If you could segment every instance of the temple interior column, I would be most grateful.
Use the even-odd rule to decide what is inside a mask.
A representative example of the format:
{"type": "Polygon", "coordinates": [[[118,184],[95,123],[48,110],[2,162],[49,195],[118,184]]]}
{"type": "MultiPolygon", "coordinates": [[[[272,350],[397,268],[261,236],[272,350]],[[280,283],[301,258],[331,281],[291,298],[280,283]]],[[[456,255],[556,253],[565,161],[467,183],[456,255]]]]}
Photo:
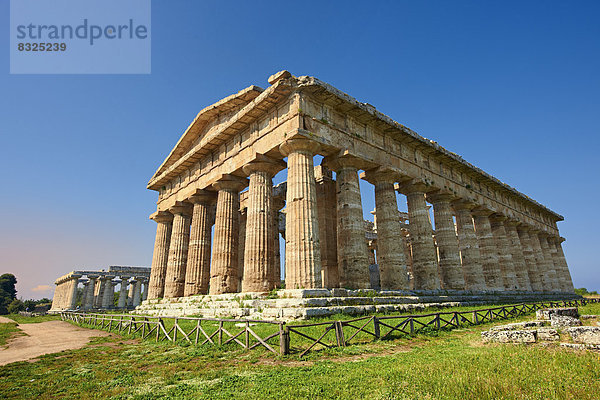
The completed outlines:
{"type": "Polygon", "coordinates": [[[81,309],[84,309],[87,301],[87,297],[89,288],[89,284],[90,284],[89,280],[83,282],[82,297],[81,305],[81,309]]]}
{"type": "Polygon", "coordinates": [[[540,272],[538,270],[538,266],[534,255],[528,226],[522,224],[517,227],[517,232],[520,240],[529,280],[532,290],[538,292],[543,291],[543,286],[540,272]]]}
{"type": "Polygon", "coordinates": [[[484,209],[475,209],[472,213],[478,243],[479,247],[485,282],[489,290],[504,291],[504,281],[501,275],[496,248],[496,244],[493,236],[489,216],[494,212],[484,209]]]}
{"type": "Polygon", "coordinates": [[[368,250],[365,238],[365,231],[358,173],[360,166],[360,160],[353,157],[343,156],[328,157],[323,161],[326,166],[336,172],[337,206],[337,257],[340,286],[349,289],[364,289],[370,287],[368,250]]]}
{"type": "Polygon", "coordinates": [[[317,203],[321,257],[323,287],[328,288],[335,288],[340,286],[340,281],[338,269],[338,262],[337,253],[338,249],[337,238],[337,205],[336,182],[332,177],[331,171],[323,165],[315,166],[315,173],[317,197],[317,203]]]}
{"type": "Polygon", "coordinates": [[[247,180],[230,175],[226,175],[212,186],[218,191],[212,255],[211,275],[209,289],[210,294],[234,293],[239,291],[239,270],[238,261],[239,219],[240,197],[239,193],[247,184],[247,180]]]}
{"type": "Polygon", "coordinates": [[[169,210],[173,215],[173,224],[169,250],[169,254],[165,281],[164,298],[170,298],[181,297],[184,295],[185,281],[189,243],[192,208],[190,203],[178,202],[169,210]]]}
{"type": "Polygon", "coordinates": [[[273,188],[272,177],[286,165],[275,161],[261,158],[244,166],[243,170],[249,177],[249,183],[244,261],[244,274],[242,288],[242,292],[267,292],[277,287],[279,283],[275,282],[275,269],[273,221],[273,188]]]}
{"type": "Polygon", "coordinates": [[[454,223],[452,210],[450,206],[450,202],[455,197],[449,194],[437,193],[427,195],[428,202],[433,203],[435,227],[435,236],[437,244],[440,276],[442,289],[461,290],[465,290],[465,279],[461,265],[458,240],[454,223]]]}
{"type": "Polygon", "coordinates": [[[456,215],[456,226],[461,260],[461,264],[465,281],[465,289],[478,291],[488,289],[484,277],[479,247],[476,236],[471,212],[473,205],[463,201],[455,201],[452,205],[456,215]]]}
{"type": "Polygon", "coordinates": [[[126,277],[121,276],[121,285],[119,295],[118,304],[118,308],[122,309],[127,307],[127,300],[128,282],[128,278],[126,277]]]}
{"type": "Polygon", "coordinates": [[[322,284],[319,230],[313,158],[318,148],[318,143],[304,138],[289,139],[280,146],[281,153],[287,157],[288,172],[286,202],[286,222],[285,277],[286,289],[313,288],[321,288],[322,284]]]}
{"type": "Polygon", "coordinates": [[[215,193],[206,191],[198,191],[187,200],[193,204],[193,212],[191,224],[185,280],[184,297],[200,294],[207,294],[210,280],[211,232],[212,227],[211,208],[216,199],[215,193]]]}
{"type": "Polygon", "coordinates": [[[388,171],[379,170],[368,171],[364,174],[364,178],[374,185],[377,233],[377,259],[379,267],[380,284],[381,290],[396,290],[409,289],[407,265],[404,253],[402,233],[399,228],[400,224],[396,194],[394,187],[396,176],[388,171]]]}
{"type": "Polygon", "coordinates": [[[273,198],[273,224],[274,246],[274,257],[275,261],[274,276],[273,280],[277,283],[277,287],[281,287],[281,266],[280,243],[280,235],[279,228],[280,214],[280,210],[285,207],[285,199],[277,197],[273,198]]]}
{"type": "Polygon", "coordinates": [[[413,284],[415,290],[431,290],[440,289],[440,283],[438,271],[437,256],[433,238],[433,231],[425,198],[425,194],[426,186],[421,183],[414,183],[410,184],[405,184],[400,186],[400,192],[406,195],[409,219],[409,230],[411,238],[413,265],[413,284]]]}
{"type": "Polygon", "coordinates": [[[524,253],[517,230],[518,221],[514,220],[507,220],[504,224],[511,254],[516,276],[518,290],[531,291],[532,287],[529,279],[528,270],[524,257],[524,253]]]}
{"type": "Polygon", "coordinates": [[[172,233],[172,229],[173,215],[169,212],[157,212],[150,217],[157,223],[157,228],[152,262],[150,279],[148,291],[148,298],[153,299],[164,297],[164,289],[169,253],[170,242],[172,233]]]}
{"type": "Polygon", "coordinates": [[[509,290],[514,290],[518,289],[516,274],[509,243],[506,232],[504,223],[508,217],[494,213],[490,218],[492,233],[494,240],[500,268],[504,289],[509,290]]]}
{"type": "Polygon", "coordinates": [[[243,205],[240,204],[239,217],[238,252],[238,288],[242,288],[242,284],[244,275],[244,268],[245,246],[246,237],[247,215],[247,207],[243,205]]]}

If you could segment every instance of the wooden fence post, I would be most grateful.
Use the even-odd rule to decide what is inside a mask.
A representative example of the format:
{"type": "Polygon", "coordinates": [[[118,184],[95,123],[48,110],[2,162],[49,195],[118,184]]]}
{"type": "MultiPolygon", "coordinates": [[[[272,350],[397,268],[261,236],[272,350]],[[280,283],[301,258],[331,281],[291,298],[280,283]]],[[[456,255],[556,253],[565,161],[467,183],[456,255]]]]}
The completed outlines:
{"type": "Polygon", "coordinates": [[[290,351],[290,337],[289,328],[283,324],[286,324],[281,322],[280,327],[279,335],[280,343],[280,354],[283,355],[288,355],[290,351]]]}
{"type": "Polygon", "coordinates": [[[379,320],[375,315],[373,318],[374,332],[374,334],[376,339],[380,339],[380,327],[379,320]]]}

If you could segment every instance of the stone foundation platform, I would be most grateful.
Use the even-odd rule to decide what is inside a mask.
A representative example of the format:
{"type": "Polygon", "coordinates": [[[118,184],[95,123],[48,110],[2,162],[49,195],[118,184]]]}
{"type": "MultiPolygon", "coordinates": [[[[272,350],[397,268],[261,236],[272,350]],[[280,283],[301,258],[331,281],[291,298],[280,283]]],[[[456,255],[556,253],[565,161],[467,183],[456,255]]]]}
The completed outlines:
{"type": "Polygon", "coordinates": [[[390,313],[424,309],[430,307],[442,307],[471,306],[487,304],[499,304],[577,299],[582,297],[571,293],[526,292],[510,291],[497,292],[467,291],[391,291],[328,289],[300,289],[296,290],[278,290],[276,296],[257,293],[241,293],[182,297],[176,298],[146,300],[135,309],[135,313],[157,316],[178,316],[227,317],[288,321],[330,316],[337,314],[360,315],[375,313],[390,313]]]}

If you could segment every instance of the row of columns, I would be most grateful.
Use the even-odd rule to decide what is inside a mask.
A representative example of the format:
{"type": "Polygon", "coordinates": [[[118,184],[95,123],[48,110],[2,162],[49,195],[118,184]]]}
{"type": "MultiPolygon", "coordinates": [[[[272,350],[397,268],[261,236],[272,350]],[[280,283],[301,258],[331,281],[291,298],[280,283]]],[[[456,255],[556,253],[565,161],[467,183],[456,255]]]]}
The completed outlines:
{"type": "MultiPolygon", "coordinates": [[[[400,231],[396,190],[406,196],[410,226],[412,277],[413,289],[560,291],[572,291],[572,284],[559,238],[550,236],[493,212],[456,198],[452,194],[433,191],[432,187],[382,168],[370,168],[361,176],[374,185],[378,232],[377,249],[382,289],[408,289],[410,283],[403,237],[400,231]],[[434,206],[435,238],[429,215],[427,200],[434,206]]],[[[239,192],[248,184],[246,179],[227,175],[211,186],[213,191],[201,190],[185,202],[178,202],[168,211],[157,212],[152,218],[158,223],[148,298],[171,297],[238,292],[266,292],[278,286],[279,266],[275,261],[277,231],[275,220],[278,210],[273,205],[272,176],[283,167],[278,161],[259,159],[242,168],[249,178],[245,229],[240,236],[239,192]],[[211,255],[211,213],[215,200],[214,233],[211,255]],[[237,247],[242,244],[243,258],[237,247]]],[[[346,154],[324,158],[324,165],[336,172],[335,236],[330,233],[332,210],[331,196],[316,197],[331,183],[323,179],[315,180],[313,158],[319,148],[316,142],[302,138],[293,138],[280,145],[280,151],[287,159],[285,282],[288,289],[301,288],[342,287],[357,289],[370,287],[368,250],[365,238],[358,171],[364,168],[360,160],[346,154]]]]}

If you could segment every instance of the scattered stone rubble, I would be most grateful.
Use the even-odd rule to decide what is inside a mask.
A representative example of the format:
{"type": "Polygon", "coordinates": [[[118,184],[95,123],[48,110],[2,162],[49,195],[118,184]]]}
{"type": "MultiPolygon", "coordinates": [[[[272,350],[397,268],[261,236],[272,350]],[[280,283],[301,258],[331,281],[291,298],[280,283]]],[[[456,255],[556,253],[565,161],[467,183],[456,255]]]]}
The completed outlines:
{"type": "MultiPolygon", "coordinates": [[[[577,308],[556,308],[552,309],[537,310],[536,314],[537,320],[509,324],[493,327],[481,334],[484,342],[513,343],[555,342],[561,339],[560,332],[564,333],[563,339],[570,338],[573,343],[564,342],[559,344],[563,348],[600,351],[600,326],[583,326],[578,314],[577,308]]],[[[600,317],[596,315],[584,315],[583,319],[591,319],[600,317]]]]}

